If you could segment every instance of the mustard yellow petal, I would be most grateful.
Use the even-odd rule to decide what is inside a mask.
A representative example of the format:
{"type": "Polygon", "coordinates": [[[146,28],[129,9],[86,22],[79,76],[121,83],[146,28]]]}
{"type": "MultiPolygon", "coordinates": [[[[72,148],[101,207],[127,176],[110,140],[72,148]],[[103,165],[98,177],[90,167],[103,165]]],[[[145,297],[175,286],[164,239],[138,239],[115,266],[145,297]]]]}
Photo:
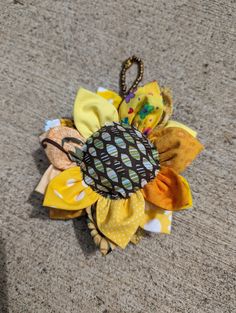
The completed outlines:
{"type": "Polygon", "coordinates": [[[74,127],[74,123],[73,120],[69,119],[60,119],[60,122],[61,126],[72,127],[73,128],[74,127]]]}
{"type": "Polygon", "coordinates": [[[144,212],[144,208],[145,202],[142,193],[139,191],[133,194],[132,194],[130,198],[126,199],[113,200],[106,198],[100,198],[97,203],[96,211],[97,223],[99,230],[108,238],[116,244],[122,248],[125,248],[138,228],[143,217],[144,212]]]}
{"type": "Polygon", "coordinates": [[[84,183],[80,168],[78,167],[74,167],[64,171],[60,174],[50,181],[49,185],[48,185],[44,200],[43,205],[49,207],[66,210],[80,210],[86,208],[94,203],[98,200],[100,196],[84,183]]]}
{"type": "Polygon", "coordinates": [[[87,138],[89,137],[107,123],[115,122],[119,121],[118,113],[115,107],[112,105],[105,99],[99,95],[82,88],[80,88],[77,94],[76,99],[74,105],[74,122],[76,127],[79,131],[83,137],[87,138]]]}
{"type": "Polygon", "coordinates": [[[62,220],[66,220],[70,219],[77,218],[84,215],[85,214],[85,210],[80,210],[76,211],[72,210],[73,211],[59,209],[51,208],[49,208],[49,215],[51,219],[62,220]]]}
{"type": "Polygon", "coordinates": [[[141,227],[145,230],[150,232],[161,233],[170,234],[171,230],[172,216],[172,211],[170,211],[164,210],[151,203],[147,201],[145,201],[145,212],[143,216],[143,218],[140,224],[140,228],[141,227]]]}
{"type": "Polygon", "coordinates": [[[180,173],[185,170],[203,149],[204,148],[197,138],[193,137],[189,132],[182,128],[176,127],[165,127],[158,129],[154,130],[148,137],[151,142],[155,145],[159,153],[161,166],[165,166],[170,167],[178,173],[180,173]]]}
{"type": "Polygon", "coordinates": [[[192,207],[193,205],[192,195],[190,186],[188,182],[183,176],[179,175],[179,176],[182,181],[182,182],[185,186],[186,197],[188,200],[186,204],[186,205],[183,206],[182,209],[187,209],[192,207]]]}
{"type": "Polygon", "coordinates": [[[188,132],[188,133],[194,137],[197,137],[197,132],[189,127],[179,122],[173,120],[169,120],[165,127],[165,128],[172,127],[176,127],[181,128],[188,132]]]}

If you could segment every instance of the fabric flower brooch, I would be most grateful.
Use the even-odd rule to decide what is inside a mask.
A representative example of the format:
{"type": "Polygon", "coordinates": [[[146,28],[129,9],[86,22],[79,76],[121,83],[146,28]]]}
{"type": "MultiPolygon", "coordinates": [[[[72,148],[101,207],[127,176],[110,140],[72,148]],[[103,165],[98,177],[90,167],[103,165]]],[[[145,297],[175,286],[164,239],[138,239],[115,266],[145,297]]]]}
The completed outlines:
{"type": "Polygon", "coordinates": [[[131,242],[136,244],[146,232],[163,233],[170,233],[173,212],[192,207],[192,199],[189,184],[180,174],[194,159],[203,148],[202,144],[196,139],[196,132],[184,125],[170,119],[172,112],[172,100],[170,92],[167,88],[160,88],[156,80],[143,86],[138,87],[143,75],[143,62],[138,58],[134,56],[124,62],[121,73],[121,96],[114,92],[106,89],[100,88],[94,93],[82,88],[78,91],[74,106],[73,119],[58,119],[46,122],[45,131],[39,138],[51,163],[35,190],[45,195],[43,205],[49,208],[49,214],[52,219],[69,219],[87,215],[87,224],[94,241],[103,255],[118,247],[123,249],[131,242]],[[134,62],[138,64],[138,75],[132,87],[128,91],[125,83],[126,72],[134,62]]]}

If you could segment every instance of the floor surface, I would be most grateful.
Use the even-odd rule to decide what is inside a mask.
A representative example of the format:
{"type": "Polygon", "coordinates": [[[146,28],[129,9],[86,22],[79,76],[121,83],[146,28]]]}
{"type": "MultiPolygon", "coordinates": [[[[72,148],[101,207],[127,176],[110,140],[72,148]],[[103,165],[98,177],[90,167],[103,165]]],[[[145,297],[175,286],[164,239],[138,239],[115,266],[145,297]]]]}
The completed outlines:
{"type": "Polygon", "coordinates": [[[235,104],[236,74],[235,1],[231,0],[168,0],[91,1],[87,0],[2,0],[0,4],[0,152],[0,207],[0,313],[68,313],[82,312],[119,313],[196,313],[236,313],[236,240],[235,175],[236,116],[235,104]],[[206,149],[184,174],[192,186],[194,201],[194,209],[175,214],[172,235],[156,235],[143,240],[137,247],[131,245],[124,251],[115,251],[104,259],[95,248],[83,220],[61,222],[48,220],[47,210],[41,207],[41,198],[32,192],[48,164],[46,158],[38,143],[38,136],[42,129],[45,119],[70,116],[77,89],[81,86],[95,91],[98,85],[118,91],[118,85],[121,62],[133,54],[140,56],[145,62],[145,82],[157,79],[160,84],[169,86],[173,90],[175,110],[174,118],[195,128],[206,149]]]}

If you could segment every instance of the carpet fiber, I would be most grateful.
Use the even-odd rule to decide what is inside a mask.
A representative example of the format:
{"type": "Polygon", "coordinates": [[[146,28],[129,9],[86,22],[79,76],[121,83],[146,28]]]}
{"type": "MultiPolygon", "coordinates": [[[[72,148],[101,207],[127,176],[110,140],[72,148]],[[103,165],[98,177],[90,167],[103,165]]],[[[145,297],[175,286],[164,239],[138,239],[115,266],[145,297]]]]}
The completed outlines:
{"type": "Polygon", "coordinates": [[[171,1],[161,0],[99,1],[77,0],[38,1],[28,0],[5,0],[0,2],[0,97],[1,112],[0,135],[0,206],[0,313],[65,313],[69,312],[134,313],[188,313],[234,313],[236,305],[236,244],[235,175],[236,136],[235,131],[235,91],[236,87],[235,66],[235,1],[219,0],[181,0],[171,1]],[[194,205],[193,209],[174,215],[172,235],[156,235],[145,239],[137,246],[130,245],[125,251],[118,250],[103,258],[93,245],[84,220],[62,221],[50,221],[46,210],[41,206],[42,198],[32,191],[49,164],[37,140],[46,119],[71,115],[74,99],[78,88],[82,86],[95,91],[97,86],[107,87],[117,91],[121,61],[134,54],[142,58],[145,66],[144,77],[146,82],[157,79],[160,84],[169,86],[173,90],[175,108],[174,118],[195,128],[206,149],[184,174],[192,186],[194,205]]]}

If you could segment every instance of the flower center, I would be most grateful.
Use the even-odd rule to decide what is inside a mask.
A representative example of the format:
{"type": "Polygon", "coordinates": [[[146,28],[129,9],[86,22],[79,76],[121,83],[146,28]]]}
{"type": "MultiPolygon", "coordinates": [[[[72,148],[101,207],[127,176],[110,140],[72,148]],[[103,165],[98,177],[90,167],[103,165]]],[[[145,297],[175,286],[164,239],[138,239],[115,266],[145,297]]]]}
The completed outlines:
{"type": "Polygon", "coordinates": [[[157,175],[159,169],[158,152],[149,140],[139,131],[134,127],[126,124],[112,123],[111,125],[105,126],[88,138],[83,148],[83,159],[80,165],[83,173],[85,183],[98,193],[106,197],[113,199],[128,198],[134,192],[140,189],[157,175]]]}

